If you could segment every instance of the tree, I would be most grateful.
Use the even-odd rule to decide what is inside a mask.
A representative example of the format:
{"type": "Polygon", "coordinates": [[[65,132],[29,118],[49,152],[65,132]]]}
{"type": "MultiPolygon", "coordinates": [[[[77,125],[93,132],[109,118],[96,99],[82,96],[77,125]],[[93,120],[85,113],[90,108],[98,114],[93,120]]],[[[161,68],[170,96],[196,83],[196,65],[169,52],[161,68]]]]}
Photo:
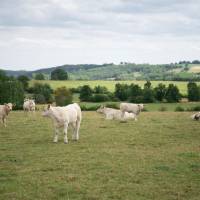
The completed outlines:
{"type": "Polygon", "coordinates": [[[44,74],[40,73],[37,73],[35,76],[35,80],[45,80],[45,78],[44,74]]]}
{"type": "Polygon", "coordinates": [[[28,89],[29,79],[28,77],[24,75],[19,75],[21,76],[18,76],[17,80],[21,82],[24,88],[24,90],[27,90],[28,89]]]}
{"type": "Polygon", "coordinates": [[[144,84],[143,95],[143,102],[146,103],[151,103],[155,101],[154,92],[151,86],[151,82],[149,81],[148,81],[144,84]]]}
{"type": "Polygon", "coordinates": [[[58,106],[65,106],[71,103],[72,103],[72,99],[73,99],[71,91],[65,87],[60,87],[62,88],[57,88],[54,93],[56,104],[58,106]]]}
{"type": "Polygon", "coordinates": [[[24,99],[24,91],[22,83],[16,80],[12,81],[8,80],[10,81],[0,81],[0,104],[9,103],[14,103],[16,105],[15,108],[22,108],[22,106],[24,99]]]}
{"type": "Polygon", "coordinates": [[[163,101],[165,97],[166,93],[166,86],[164,84],[160,83],[159,83],[157,87],[154,88],[154,93],[156,100],[161,101],[163,101]]]}
{"type": "Polygon", "coordinates": [[[181,96],[179,90],[177,86],[173,84],[169,84],[169,85],[166,92],[166,100],[169,102],[178,102],[181,98],[181,96]]]}
{"type": "Polygon", "coordinates": [[[129,101],[132,102],[137,103],[141,103],[143,100],[143,93],[142,89],[139,85],[135,84],[131,84],[129,87],[129,101]]]}
{"type": "Polygon", "coordinates": [[[115,93],[114,91],[115,97],[117,97],[119,100],[124,101],[128,99],[129,91],[129,86],[127,84],[123,84],[117,83],[115,86],[115,93]]]}
{"type": "Polygon", "coordinates": [[[9,79],[8,78],[5,72],[6,71],[0,70],[0,81],[4,81],[9,79]]]}
{"type": "Polygon", "coordinates": [[[195,82],[190,82],[187,84],[188,96],[188,100],[191,101],[199,101],[200,99],[200,89],[195,82]]]}
{"type": "Polygon", "coordinates": [[[68,80],[68,74],[69,73],[65,72],[66,71],[60,68],[59,68],[55,69],[55,70],[51,72],[51,80],[68,80]]]}
{"type": "Polygon", "coordinates": [[[47,84],[35,83],[32,89],[33,93],[34,93],[34,97],[37,103],[51,103],[53,99],[52,98],[53,91],[49,84],[47,84]]]}
{"type": "Polygon", "coordinates": [[[81,101],[90,101],[92,97],[92,92],[93,92],[89,85],[83,85],[85,86],[81,87],[80,92],[80,97],[79,97],[81,101]]]}

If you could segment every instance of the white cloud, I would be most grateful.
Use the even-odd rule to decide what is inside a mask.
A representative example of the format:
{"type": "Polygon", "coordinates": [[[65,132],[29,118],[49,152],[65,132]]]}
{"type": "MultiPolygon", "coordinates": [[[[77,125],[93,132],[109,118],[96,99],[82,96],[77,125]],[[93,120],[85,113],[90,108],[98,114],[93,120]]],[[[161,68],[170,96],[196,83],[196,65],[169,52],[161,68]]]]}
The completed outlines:
{"type": "Polygon", "coordinates": [[[168,63],[183,60],[189,60],[198,59],[200,42],[200,24],[199,26],[200,14],[198,10],[200,5],[200,1],[196,0],[187,1],[185,0],[168,1],[160,0],[116,0],[112,1],[102,0],[46,0],[42,1],[36,0],[0,0],[0,68],[19,69],[33,69],[42,67],[55,66],[69,63],[98,63],[128,61],[133,62],[168,63]]]}

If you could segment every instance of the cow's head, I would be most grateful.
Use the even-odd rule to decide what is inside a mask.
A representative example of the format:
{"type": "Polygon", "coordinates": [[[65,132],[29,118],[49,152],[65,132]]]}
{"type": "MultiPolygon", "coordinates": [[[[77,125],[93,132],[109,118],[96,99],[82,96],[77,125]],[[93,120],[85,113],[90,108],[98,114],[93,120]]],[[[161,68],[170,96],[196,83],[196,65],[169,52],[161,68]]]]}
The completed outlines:
{"type": "Polygon", "coordinates": [[[51,112],[51,105],[50,104],[45,108],[44,109],[42,113],[42,116],[45,117],[46,117],[50,116],[51,112]]]}
{"type": "Polygon", "coordinates": [[[105,109],[105,106],[103,105],[101,105],[97,110],[98,113],[103,113],[105,109]]]}
{"type": "Polygon", "coordinates": [[[8,104],[4,104],[6,113],[7,114],[12,110],[13,106],[13,104],[11,103],[6,103],[8,104]]]}

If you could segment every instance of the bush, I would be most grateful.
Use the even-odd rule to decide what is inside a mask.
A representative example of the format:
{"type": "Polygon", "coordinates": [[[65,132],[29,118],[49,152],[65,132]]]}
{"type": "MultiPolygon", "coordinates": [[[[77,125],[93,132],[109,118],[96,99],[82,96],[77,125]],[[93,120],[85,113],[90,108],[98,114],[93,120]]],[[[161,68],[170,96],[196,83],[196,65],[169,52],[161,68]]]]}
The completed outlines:
{"type": "Polygon", "coordinates": [[[16,104],[15,109],[21,109],[24,101],[24,91],[23,86],[21,82],[14,80],[16,81],[4,81],[0,82],[0,104],[9,103],[9,102],[12,103],[16,104]]]}
{"type": "Polygon", "coordinates": [[[193,106],[195,107],[187,108],[187,111],[200,111],[200,106],[193,106]]]}
{"type": "Polygon", "coordinates": [[[62,88],[57,88],[54,93],[56,104],[58,106],[65,106],[71,103],[72,103],[72,99],[73,99],[71,91],[65,87],[60,87],[62,88]]]}
{"type": "Polygon", "coordinates": [[[119,109],[119,105],[116,103],[106,103],[106,105],[104,106],[115,109],[119,109]]]}
{"type": "Polygon", "coordinates": [[[35,102],[39,103],[40,104],[45,104],[46,102],[46,100],[43,94],[35,94],[34,96],[35,102]]]}
{"type": "Polygon", "coordinates": [[[92,96],[92,92],[93,92],[89,85],[83,85],[85,86],[81,87],[80,92],[80,97],[79,97],[81,101],[91,101],[92,96]]]}
{"type": "Polygon", "coordinates": [[[80,105],[82,111],[96,111],[99,107],[99,105],[80,105]]]}
{"type": "Polygon", "coordinates": [[[102,102],[109,101],[110,100],[108,95],[104,94],[94,94],[91,99],[93,102],[102,102]]]}
{"type": "MultiPolygon", "coordinates": [[[[43,97],[45,98],[45,102],[42,103],[52,103],[53,99],[52,95],[53,93],[53,91],[49,84],[47,84],[35,83],[33,87],[32,89],[31,87],[31,89],[34,94],[34,98],[37,99],[38,97],[38,100],[42,99],[43,97]]],[[[36,103],[40,103],[40,102],[36,100],[36,103]]],[[[30,89],[29,90],[30,92],[30,89]]]]}
{"type": "Polygon", "coordinates": [[[175,112],[184,112],[185,111],[183,107],[179,106],[178,105],[175,109],[175,112]]]}

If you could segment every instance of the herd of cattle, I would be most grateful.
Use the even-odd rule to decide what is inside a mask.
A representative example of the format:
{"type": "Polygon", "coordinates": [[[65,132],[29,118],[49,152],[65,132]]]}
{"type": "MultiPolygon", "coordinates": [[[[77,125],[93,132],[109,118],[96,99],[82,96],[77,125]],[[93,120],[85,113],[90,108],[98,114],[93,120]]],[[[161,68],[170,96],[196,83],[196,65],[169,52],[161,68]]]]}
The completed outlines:
{"type": "MultiPolygon", "coordinates": [[[[72,138],[74,140],[78,140],[79,138],[79,132],[82,116],[81,110],[80,106],[76,103],[61,107],[59,107],[48,105],[48,107],[42,112],[42,116],[51,118],[53,120],[55,131],[54,142],[58,142],[58,138],[59,128],[63,127],[64,129],[64,143],[68,143],[67,133],[68,127],[70,125],[71,125],[73,129],[73,133],[72,138]]],[[[96,112],[104,114],[105,118],[105,119],[112,120],[120,120],[124,121],[130,119],[132,119],[136,121],[138,116],[143,109],[144,109],[144,104],[122,103],[120,105],[120,110],[106,107],[105,106],[101,106],[96,112]]],[[[3,123],[6,128],[6,118],[15,105],[11,103],[6,103],[8,104],[0,105],[0,119],[3,123]]],[[[24,101],[23,108],[24,112],[35,112],[36,108],[36,105],[34,100],[30,99],[25,99],[24,101]]],[[[195,120],[200,120],[200,112],[197,113],[192,115],[191,118],[195,120]]]]}

